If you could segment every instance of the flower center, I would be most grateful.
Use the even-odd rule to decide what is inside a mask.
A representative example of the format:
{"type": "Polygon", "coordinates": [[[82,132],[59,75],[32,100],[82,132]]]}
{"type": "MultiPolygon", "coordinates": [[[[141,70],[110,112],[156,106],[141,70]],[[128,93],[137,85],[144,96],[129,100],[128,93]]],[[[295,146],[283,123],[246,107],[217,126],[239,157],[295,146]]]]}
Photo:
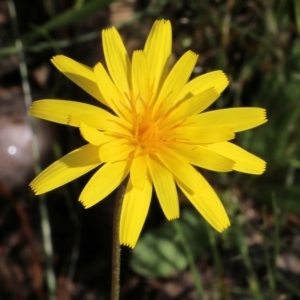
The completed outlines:
{"type": "Polygon", "coordinates": [[[154,123],[150,123],[139,128],[138,137],[139,144],[143,147],[146,147],[151,145],[158,137],[158,129],[156,124],[154,123]]]}

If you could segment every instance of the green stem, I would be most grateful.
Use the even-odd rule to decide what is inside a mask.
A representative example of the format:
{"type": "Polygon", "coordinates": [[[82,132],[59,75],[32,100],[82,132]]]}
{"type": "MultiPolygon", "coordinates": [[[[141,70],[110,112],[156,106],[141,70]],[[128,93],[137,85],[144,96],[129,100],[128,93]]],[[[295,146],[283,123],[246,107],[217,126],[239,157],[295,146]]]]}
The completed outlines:
{"type": "Polygon", "coordinates": [[[112,256],[112,275],[111,296],[111,300],[118,300],[120,295],[120,271],[121,251],[121,247],[119,237],[120,220],[122,204],[126,189],[126,184],[127,180],[124,180],[117,190],[117,193],[114,205],[113,220],[113,233],[112,256]]]}

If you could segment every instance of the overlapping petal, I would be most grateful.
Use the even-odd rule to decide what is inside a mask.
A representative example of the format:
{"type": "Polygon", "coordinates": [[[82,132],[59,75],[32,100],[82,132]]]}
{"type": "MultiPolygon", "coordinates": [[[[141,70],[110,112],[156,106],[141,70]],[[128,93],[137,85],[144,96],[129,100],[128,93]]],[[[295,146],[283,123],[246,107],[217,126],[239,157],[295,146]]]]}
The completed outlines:
{"type": "Polygon", "coordinates": [[[116,139],[115,137],[115,139],[101,146],[99,150],[99,154],[101,161],[103,161],[108,162],[106,161],[113,162],[123,160],[127,160],[135,149],[126,139],[116,139]]]}
{"type": "Polygon", "coordinates": [[[132,75],[133,97],[133,101],[136,109],[136,113],[140,113],[143,114],[145,110],[145,107],[147,99],[151,98],[150,90],[149,86],[148,67],[146,56],[144,51],[134,51],[132,61],[132,75]]]}
{"type": "Polygon", "coordinates": [[[70,58],[63,55],[57,55],[52,58],[51,61],[56,67],[60,71],[67,77],[81,88],[91,95],[93,97],[103,103],[103,99],[99,91],[92,68],[85,65],[77,62],[70,58]]]}
{"type": "Polygon", "coordinates": [[[103,48],[106,62],[109,73],[113,80],[115,84],[119,89],[122,94],[128,98],[130,97],[131,83],[131,63],[128,56],[127,51],[119,34],[117,30],[113,27],[107,29],[102,31],[103,48]]]}
{"type": "MultiPolygon", "coordinates": [[[[207,221],[213,227],[220,232],[224,231],[226,228],[230,226],[230,222],[227,214],[222,203],[214,191],[208,183],[206,185],[206,189],[199,193],[192,193],[177,179],[176,182],[184,194],[195,207],[199,212],[207,221]]],[[[203,181],[207,181],[203,178],[202,179],[203,181]]]]}
{"type": "Polygon", "coordinates": [[[227,76],[221,71],[214,71],[199,76],[192,80],[187,83],[183,88],[176,99],[176,101],[182,101],[180,100],[191,98],[191,97],[200,93],[210,88],[214,87],[217,91],[220,94],[227,86],[229,82],[227,76]]]}
{"type": "Polygon", "coordinates": [[[99,90],[104,100],[103,103],[111,109],[120,117],[122,117],[129,121],[131,120],[130,115],[130,110],[127,101],[128,101],[125,95],[119,91],[119,90],[113,82],[101,63],[97,63],[93,70],[95,74],[96,82],[99,90]]]}
{"type": "Polygon", "coordinates": [[[199,56],[191,51],[187,51],[177,62],[170,72],[164,83],[162,88],[156,101],[153,108],[154,114],[160,117],[170,109],[174,105],[174,101],[177,97],[178,94],[182,89],[188,80],[194,68],[199,56]]]}
{"type": "Polygon", "coordinates": [[[129,136],[131,135],[133,129],[133,125],[125,120],[123,119],[110,114],[105,117],[101,118],[102,117],[97,114],[81,114],[83,115],[75,116],[70,116],[70,123],[77,122],[79,122],[79,124],[84,123],[91,127],[95,128],[95,129],[109,132],[113,133],[117,133],[129,136]]]}
{"type": "Polygon", "coordinates": [[[115,140],[115,138],[103,132],[98,131],[98,130],[93,127],[91,127],[82,122],[81,123],[80,128],[80,132],[83,138],[88,142],[93,145],[98,146],[102,145],[109,142],[113,140],[115,140]]]}
{"type": "Polygon", "coordinates": [[[195,168],[190,165],[184,158],[176,153],[171,149],[165,146],[161,146],[160,151],[155,154],[157,158],[161,163],[163,165],[170,171],[173,177],[181,181],[188,188],[191,193],[199,193],[207,187],[207,183],[199,176],[199,172],[197,172],[195,168]]]}
{"type": "MultiPolygon", "coordinates": [[[[173,126],[177,123],[181,121],[186,120],[185,124],[198,125],[195,121],[189,119],[191,116],[196,115],[212,103],[220,96],[216,89],[212,87],[191,98],[178,102],[177,106],[172,106],[170,111],[168,115],[163,119],[161,127],[164,128],[173,126]]],[[[207,128],[208,126],[202,126],[207,128]]],[[[229,125],[224,127],[230,127],[229,125]]]]}

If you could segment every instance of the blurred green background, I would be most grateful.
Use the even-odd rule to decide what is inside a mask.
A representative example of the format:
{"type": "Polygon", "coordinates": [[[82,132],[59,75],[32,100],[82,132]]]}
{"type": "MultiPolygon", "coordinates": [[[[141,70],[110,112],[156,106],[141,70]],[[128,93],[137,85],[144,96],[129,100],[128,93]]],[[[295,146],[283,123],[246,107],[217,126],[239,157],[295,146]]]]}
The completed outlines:
{"type": "Polygon", "coordinates": [[[235,173],[218,174],[200,169],[220,196],[231,218],[232,226],[221,235],[209,227],[185,199],[181,196],[181,219],[177,222],[166,222],[155,196],[139,242],[134,250],[122,248],[121,299],[283,299],[300,299],[300,196],[299,177],[300,159],[299,155],[300,71],[300,0],[254,0],[250,1],[220,0],[127,0],[123,1],[97,0],[0,0],[0,257],[0,299],[59,299],[109,299],[110,286],[112,211],[114,195],[85,211],[77,200],[80,192],[91,174],[40,197],[35,197],[29,189],[28,184],[35,174],[59,157],[84,143],[77,129],[29,119],[27,113],[31,101],[44,98],[71,99],[95,104],[97,103],[57,71],[49,62],[54,54],[63,54],[90,66],[103,61],[100,33],[103,28],[113,25],[119,29],[130,54],[135,49],[141,49],[155,19],[171,19],[173,34],[173,62],[189,49],[201,55],[192,77],[213,70],[222,69],[230,78],[230,85],[212,108],[255,106],[266,108],[269,121],[263,126],[238,134],[235,142],[267,161],[267,171],[260,176],[235,173]]]}

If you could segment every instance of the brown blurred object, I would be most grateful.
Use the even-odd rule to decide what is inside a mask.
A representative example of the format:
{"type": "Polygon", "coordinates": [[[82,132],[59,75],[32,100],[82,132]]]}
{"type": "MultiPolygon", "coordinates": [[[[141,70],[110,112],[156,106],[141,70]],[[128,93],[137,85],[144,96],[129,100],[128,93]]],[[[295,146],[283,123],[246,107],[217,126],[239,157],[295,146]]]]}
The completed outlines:
{"type": "MultiPolygon", "coordinates": [[[[32,131],[27,114],[21,89],[20,87],[15,86],[5,89],[0,89],[0,173],[0,183],[10,190],[13,190],[28,185],[29,179],[33,176],[34,162],[32,152],[32,131]]],[[[51,145],[53,141],[53,136],[46,122],[36,122],[37,132],[41,157],[42,159],[51,149],[51,145]]]]}

